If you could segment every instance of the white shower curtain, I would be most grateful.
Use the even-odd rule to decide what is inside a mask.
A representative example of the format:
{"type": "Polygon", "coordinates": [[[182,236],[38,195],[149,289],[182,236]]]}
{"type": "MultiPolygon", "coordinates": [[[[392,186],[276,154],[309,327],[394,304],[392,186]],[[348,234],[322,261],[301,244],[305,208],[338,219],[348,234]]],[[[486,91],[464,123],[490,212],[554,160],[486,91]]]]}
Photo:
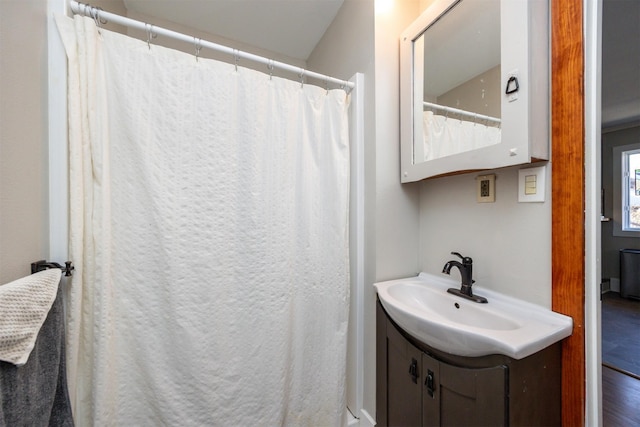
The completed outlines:
{"type": "Polygon", "coordinates": [[[418,161],[426,161],[453,155],[464,152],[500,143],[501,139],[501,129],[493,126],[489,126],[471,121],[467,121],[450,118],[440,115],[435,114],[431,111],[423,111],[423,138],[424,158],[418,161]]]}
{"type": "Polygon", "coordinates": [[[348,308],[348,97],[342,89],[330,91],[216,61],[203,59],[102,30],[99,35],[92,19],[57,17],[69,59],[70,249],[77,271],[67,294],[69,380],[77,425],[116,426],[204,426],[340,425],[344,422],[346,347],[348,308]]]}

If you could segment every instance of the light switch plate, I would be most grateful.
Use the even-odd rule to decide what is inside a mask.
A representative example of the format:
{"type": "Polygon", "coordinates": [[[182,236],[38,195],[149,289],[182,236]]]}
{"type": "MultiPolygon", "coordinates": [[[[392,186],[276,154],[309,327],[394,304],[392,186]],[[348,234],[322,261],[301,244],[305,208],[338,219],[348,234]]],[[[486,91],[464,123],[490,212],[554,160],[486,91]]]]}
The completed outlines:
{"type": "Polygon", "coordinates": [[[495,202],[495,174],[490,174],[486,175],[476,176],[477,186],[477,203],[490,203],[495,202]]]}
{"type": "Polygon", "coordinates": [[[545,202],[545,194],[546,186],[545,182],[546,172],[546,166],[539,167],[529,168],[519,170],[518,195],[518,202],[545,202]]]}

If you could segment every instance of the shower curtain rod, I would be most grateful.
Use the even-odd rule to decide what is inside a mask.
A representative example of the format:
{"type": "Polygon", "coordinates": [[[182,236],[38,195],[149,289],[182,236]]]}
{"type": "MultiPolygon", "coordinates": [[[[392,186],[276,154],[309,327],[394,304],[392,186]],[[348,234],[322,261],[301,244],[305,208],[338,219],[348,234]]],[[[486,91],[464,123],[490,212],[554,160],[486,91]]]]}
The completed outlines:
{"type": "Polygon", "coordinates": [[[466,117],[472,118],[476,120],[481,120],[492,123],[499,124],[501,123],[501,119],[485,115],[475,113],[455,108],[437,104],[428,102],[423,102],[424,106],[429,108],[438,109],[443,111],[460,115],[466,117]]]}
{"type": "Polygon", "coordinates": [[[148,41],[157,35],[161,35],[189,43],[193,43],[194,45],[197,57],[201,48],[205,47],[217,51],[232,55],[237,59],[241,58],[267,65],[269,70],[276,68],[291,72],[297,73],[302,81],[306,76],[327,82],[340,85],[342,88],[351,90],[355,87],[355,83],[320,74],[306,69],[239,50],[215,43],[146,23],[105,11],[99,8],[72,0],[70,0],[70,7],[73,13],[93,18],[98,26],[104,20],[103,24],[109,21],[121,25],[146,31],[148,35],[148,41]]]}

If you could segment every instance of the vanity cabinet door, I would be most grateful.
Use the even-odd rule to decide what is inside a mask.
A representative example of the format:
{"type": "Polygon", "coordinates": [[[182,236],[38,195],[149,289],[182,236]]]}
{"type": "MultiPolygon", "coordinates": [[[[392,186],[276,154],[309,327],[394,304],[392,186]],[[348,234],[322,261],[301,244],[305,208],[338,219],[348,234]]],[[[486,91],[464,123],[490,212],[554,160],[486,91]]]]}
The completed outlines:
{"type": "Polygon", "coordinates": [[[387,342],[387,378],[388,426],[502,426],[507,425],[507,366],[499,366],[484,368],[464,368],[442,362],[420,351],[392,328],[388,333],[387,342]]]}
{"type": "Polygon", "coordinates": [[[396,331],[390,328],[387,335],[387,357],[386,361],[387,385],[386,395],[387,405],[387,426],[420,426],[422,422],[421,410],[422,372],[421,351],[410,343],[396,331]]]}
{"type": "Polygon", "coordinates": [[[553,426],[561,424],[561,347],[558,343],[523,359],[515,360],[505,356],[491,355],[474,358],[451,355],[425,345],[402,334],[401,330],[388,318],[379,302],[377,308],[377,336],[376,353],[377,363],[376,408],[377,426],[485,426],[528,425],[553,426]]]}
{"type": "Polygon", "coordinates": [[[430,418],[432,411],[429,407],[425,405],[425,411],[424,426],[501,426],[508,425],[507,376],[507,367],[505,366],[477,369],[464,368],[440,362],[439,368],[440,377],[437,382],[439,398],[439,414],[430,418]]]}

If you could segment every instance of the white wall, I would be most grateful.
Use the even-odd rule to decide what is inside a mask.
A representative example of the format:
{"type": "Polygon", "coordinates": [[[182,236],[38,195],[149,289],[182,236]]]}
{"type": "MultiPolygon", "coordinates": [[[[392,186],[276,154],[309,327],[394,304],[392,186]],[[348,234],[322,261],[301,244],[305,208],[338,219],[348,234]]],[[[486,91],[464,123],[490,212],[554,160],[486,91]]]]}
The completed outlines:
{"type": "Polygon", "coordinates": [[[0,285],[30,273],[30,263],[47,257],[48,245],[47,92],[47,27],[46,22],[47,0],[1,0],[0,5],[0,258],[0,285]]]}
{"type": "Polygon", "coordinates": [[[419,184],[400,184],[399,49],[399,41],[401,32],[420,14],[420,1],[403,0],[391,2],[392,7],[388,9],[378,8],[375,18],[375,66],[376,80],[375,85],[376,111],[375,115],[376,139],[376,281],[380,281],[415,275],[418,271],[419,184]]]}
{"type": "MultiPolygon", "coordinates": [[[[419,15],[419,1],[402,0],[389,2],[379,2],[375,16],[375,182],[375,224],[375,282],[414,275],[418,272],[419,246],[419,184],[401,185],[400,180],[400,141],[399,92],[399,40],[401,32],[419,15]]],[[[370,297],[368,301],[368,324],[375,325],[375,291],[370,288],[370,297]]],[[[375,354],[375,331],[371,330],[371,334],[367,335],[370,355],[375,354]]],[[[368,390],[371,399],[375,402],[375,387],[368,390]]],[[[371,372],[371,376],[375,378],[375,372],[371,372]]]]}
{"type": "MultiPolygon", "coordinates": [[[[354,415],[361,419],[361,427],[370,424],[375,417],[375,312],[374,308],[375,295],[371,286],[375,277],[375,217],[373,213],[375,209],[375,163],[375,141],[374,52],[374,19],[374,0],[345,0],[344,4],[307,61],[307,69],[347,80],[356,73],[364,73],[364,94],[365,188],[365,256],[364,275],[365,289],[360,290],[364,295],[364,323],[363,327],[364,339],[363,360],[358,361],[357,346],[354,336],[356,329],[354,306],[356,291],[353,287],[358,282],[352,282],[352,296],[349,331],[349,348],[347,372],[347,405],[354,415]],[[358,383],[358,369],[363,369],[363,394],[359,396],[358,383]]],[[[351,256],[353,261],[355,257],[352,249],[351,256]]]]}
{"type": "MultiPolygon", "coordinates": [[[[516,191],[518,168],[496,170],[497,199],[495,203],[478,205],[475,198],[475,174],[442,178],[404,185],[400,184],[399,137],[399,35],[429,5],[429,1],[405,1],[390,2],[390,10],[375,9],[375,94],[370,93],[371,66],[367,61],[369,45],[365,36],[354,39],[347,24],[331,28],[308,62],[310,69],[340,76],[344,70],[365,72],[367,104],[374,101],[375,111],[367,111],[367,144],[375,144],[375,152],[367,151],[367,237],[370,244],[366,259],[368,275],[365,314],[365,388],[364,409],[370,414],[375,414],[375,293],[369,285],[373,282],[414,275],[420,271],[440,272],[452,249],[461,251],[475,259],[478,285],[504,292],[547,307],[551,304],[551,202],[518,204],[516,191]],[[354,69],[348,69],[347,64],[354,64],[354,69]]],[[[347,20],[353,24],[364,17],[353,15],[347,20]]],[[[547,170],[547,191],[550,187],[550,166],[547,170]]]]}
{"type": "MultiPolygon", "coordinates": [[[[383,11],[373,0],[346,0],[336,19],[308,60],[309,69],[344,78],[355,72],[363,72],[365,76],[366,212],[366,228],[367,250],[365,255],[366,281],[365,285],[364,412],[375,418],[375,312],[376,296],[372,284],[377,281],[417,274],[418,269],[419,185],[400,185],[399,139],[399,37],[402,30],[418,15],[420,0],[405,0],[386,3],[391,7],[383,11]]],[[[366,425],[366,420],[361,418],[361,425],[366,425]]]]}
{"type": "MultiPolygon", "coordinates": [[[[449,253],[455,251],[474,259],[475,292],[481,294],[481,288],[488,288],[550,308],[551,304],[551,237],[550,164],[547,164],[546,201],[542,203],[517,203],[518,170],[526,166],[505,168],[492,171],[496,176],[495,187],[496,203],[476,203],[476,176],[486,173],[472,173],[423,181],[420,194],[420,270],[440,275],[446,261],[457,258],[449,253]]],[[[452,278],[459,279],[458,271],[454,268],[451,273],[452,278]]],[[[582,262],[581,254],[576,254],[576,259],[567,262],[582,262]]]]}
{"type": "MultiPolygon", "coordinates": [[[[419,187],[417,214],[419,218],[419,227],[412,231],[419,234],[418,264],[417,270],[441,275],[443,264],[454,257],[449,252],[456,251],[474,259],[474,277],[478,291],[483,287],[502,292],[550,308],[551,304],[551,163],[546,170],[546,201],[542,203],[517,203],[518,169],[530,166],[524,166],[432,179],[403,186],[402,190],[395,190],[395,199],[408,195],[413,201],[414,184],[419,187]],[[496,173],[496,203],[476,203],[476,176],[486,173],[496,173]]],[[[389,62],[387,69],[392,67],[392,45],[384,53],[376,40],[376,75],[382,91],[389,87],[384,83],[391,80],[392,76],[383,76],[378,67],[378,60],[389,62]]],[[[413,8],[414,14],[410,19],[395,17],[398,22],[406,22],[405,26],[417,18],[434,0],[420,0],[417,7],[408,6],[407,13],[413,8]]],[[[396,117],[390,109],[379,118],[386,116],[389,127],[396,117]]],[[[377,155],[380,160],[382,151],[388,148],[389,156],[393,156],[391,145],[387,147],[379,145],[377,155]]],[[[388,278],[394,275],[381,272],[378,279],[388,278]]],[[[379,258],[382,264],[388,259],[385,255],[379,258]]],[[[393,191],[391,180],[389,175],[389,191],[393,191]]],[[[397,98],[397,94],[390,93],[386,96],[397,98]]],[[[457,270],[453,270],[452,277],[457,278],[457,270]]],[[[376,98],[381,96],[377,86],[376,98]]],[[[396,260],[393,265],[404,265],[396,260]]],[[[383,29],[375,34],[384,35],[383,29]]],[[[395,165],[395,159],[388,162],[395,165]]],[[[392,239],[382,239],[386,242],[392,239]]]]}

